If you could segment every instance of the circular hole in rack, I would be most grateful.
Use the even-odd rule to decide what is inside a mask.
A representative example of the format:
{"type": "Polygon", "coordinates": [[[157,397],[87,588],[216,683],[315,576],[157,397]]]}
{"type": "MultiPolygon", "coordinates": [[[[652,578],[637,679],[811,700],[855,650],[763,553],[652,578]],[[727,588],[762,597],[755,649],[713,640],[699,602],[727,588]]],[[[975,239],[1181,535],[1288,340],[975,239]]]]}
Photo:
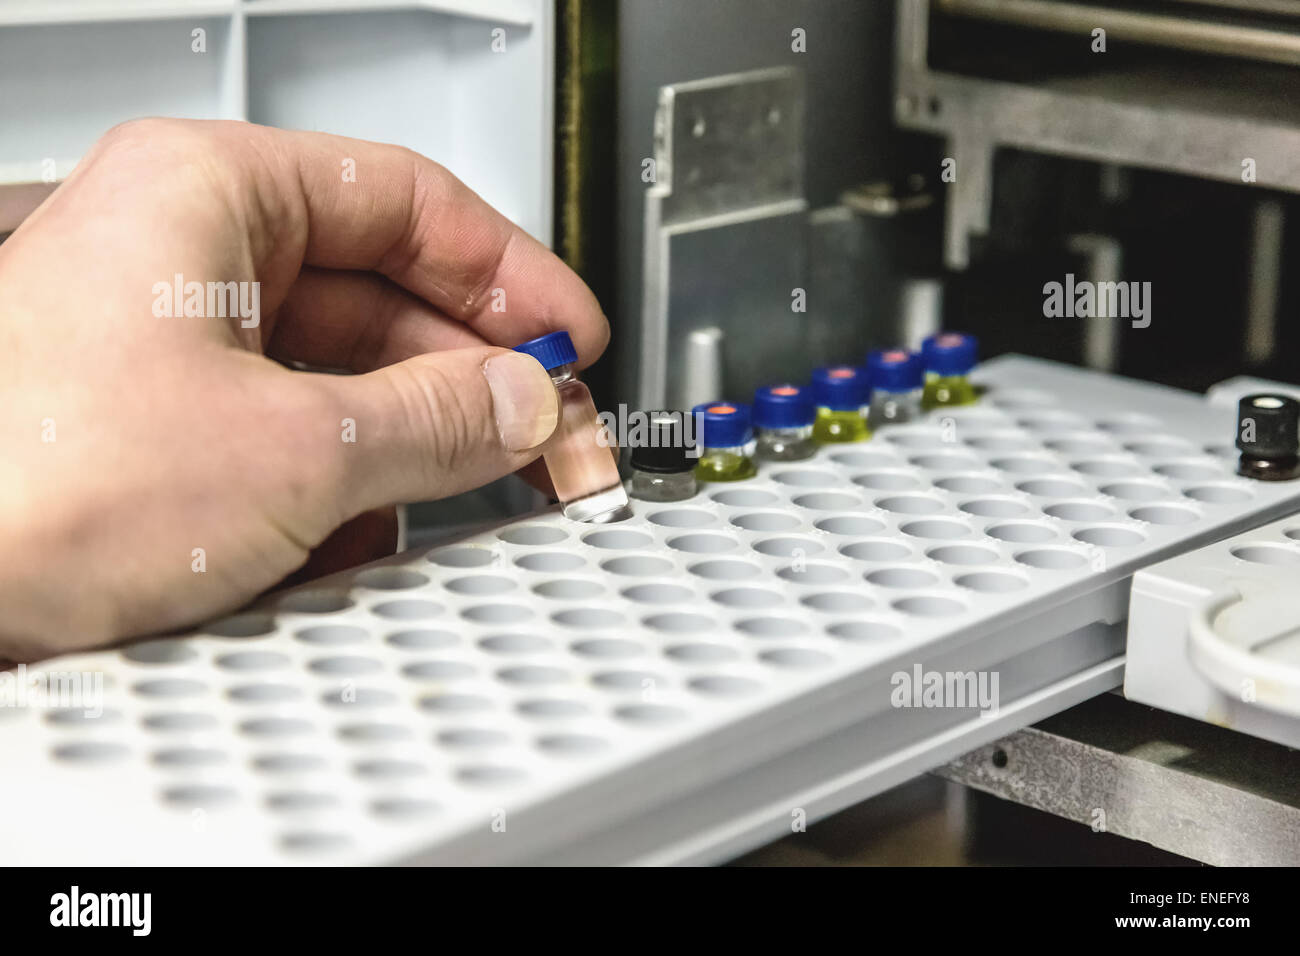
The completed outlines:
{"type": "Polygon", "coordinates": [[[737,587],[715,592],[709,596],[712,600],[729,607],[742,608],[762,608],[769,607],[782,603],[781,595],[771,590],[759,588],[737,587]]]}
{"type": "Polygon", "coordinates": [[[382,670],[382,664],[377,660],[371,658],[354,655],[340,655],[338,656],[314,659],[308,664],[308,668],[314,673],[330,676],[353,676],[373,674],[382,670]]]}
{"type": "Polygon", "coordinates": [[[398,696],[391,691],[368,687],[355,688],[348,684],[337,689],[327,692],[320,697],[321,702],[328,706],[350,708],[377,707],[391,706],[398,702],[398,696]]]}
{"type": "Polygon", "coordinates": [[[415,629],[392,633],[385,639],[390,645],[406,650],[425,650],[442,648],[454,645],[459,640],[453,632],[436,630],[415,629]]]}
{"type": "Polygon", "coordinates": [[[217,666],[227,670],[240,671],[249,671],[281,668],[289,665],[291,659],[286,655],[281,653],[268,651],[244,651],[225,654],[215,658],[217,666]]]}
{"type": "Polygon", "coordinates": [[[1130,517],[1153,524],[1162,525],[1180,525],[1193,523],[1201,517],[1197,511],[1191,508],[1175,505],[1157,504],[1155,505],[1144,505],[1130,509],[1128,513],[1130,517]]]}
{"type": "Polygon", "coordinates": [[[354,585],[374,590],[402,590],[419,587],[430,582],[426,575],[406,568],[396,567],[378,567],[359,572],[352,579],[354,585]]]}
{"type": "Polygon", "coordinates": [[[912,465],[932,471],[960,471],[978,468],[980,464],[978,460],[968,455],[947,453],[945,454],[932,454],[917,456],[910,459],[912,465]]]}
{"type": "Polygon", "coordinates": [[[1046,525],[1026,522],[1009,522],[990,527],[985,531],[988,535],[997,539],[1013,543],[1035,543],[1048,541],[1056,537],[1056,533],[1054,529],[1046,525]]]}
{"type": "Polygon", "coordinates": [[[1194,462],[1169,462],[1155,465],[1152,471],[1165,477],[1181,481],[1202,481],[1228,477],[1227,469],[1216,463],[1194,462]]]}
{"type": "Polygon", "coordinates": [[[435,739],[439,745],[455,749],[474,749],[501,746],[510,742],[510,735],[502,731],[488,728],[462,727],[442,730],[436,734],[435,739]]]}
{"type": "Polygon", "coordinates": [[[696,692],[710,696],[737,696],[754,693],[761,689],[761,684],[754,680],[748,678],[731,675],[714,675],[694,678],[687,683],[688,687],[696,692]]]}
{"type": "Polygon", "coordinates": [[[835,661],[831,656],[821,652],[802,648],[779,648],[764,651],[757,656],[764,663],[783,668],[796,669],[813,669],[830,665],[835,661]]]}
{"type": "Polygon", "coordinates": [[[1104,455],[1113,452],[1113,445],[1111,441],[1101,436],[1083,435],[1064,437],[1045,442],[1045,447],[1062,454],[1077,456],[1087,456],[1104,455]]]}
{"type": "Polygon", "coordinates": [[[960,510],[966,513],[982,517],[1010,518],[1025,514],[1030,509],[1022,502],[1013,498],[986,498],[962,502],[959,506],[960,510]]]}
{"type": "Polygon", "coordinates": [[[888,472],[882,471],[862,474],[854,476],[851,480],[857,485],[874,490],[910,490],[922,487],[922,482],[912,474],[905,472],[888,472]]]}
{"type": "Polygon", "coordinates": [[[341,726],[337,731],[340,738],[351,743],[383,743],[410,740],[413,736],[410,729],[399,724],[383,723],[358,723],[341,726]]]}
{"type": "Polygon", "coordinates": [[[900,526],[900,531],[910,536],[931,539],[955,539],[964,537],[970,534],[970,529],[965,525],[955,521],[943,519],[928,519],[908,522],[900,526]]]}
{"type": "Polygon", "coordinates": [[[1024,388],[1021,389],[993,390],[991,397],[992,405],[1011,411],[1026,410],[1036,410],[1055,404],[1055,397],[1043,391],[1024,388]]]}
{"type": "Polygon", "coordinates": [[[567,682],[570,677],[569,672],[560,668],[542,665],[519,665],[502,669],[497,672],[498,678],[508,683],[523,685],[553,684],[567,682]]]}
{"type": "Polygon", "coordinates": [[[567,539],[568,535],[565,530],[551,525],[539,524],[532,524],[506,529],[500,532],[498,537],[505,542],[522,546],[538,546],[553,545],[567,539]]]}
{"type": "Polygon", "coordinates": [[[884,539],[877,539],[851,543],[843,546],[839,549],[841,554],[856,560],[867,561],[897,561],[912,557],[912,550],[906,545],[896,541],[884,539]]]}
{"type": "Polygon", "coordinates": [[[1099,488],[1101,492],[1112,497],[1132,501],[1147,501],[1170,497],[1171,493],[1165,486],[1158,482],[1133,480],[1110,483],[1099,488]]]}
{"type": "Polygon", "coordinates": [[[292,685],[267,682],[239,685],[227,689],[227,695],[230,699],[240,703],[261,704],[283,703],[299,699],[301,695],[300,689],[292,685]]]}
{"type": "Polygon", "coordinates": [[[812,539],[789,537],[763,539],[753,544],[754,550],[768,556],[788,558],[798,555],[807,556],[819,553],[824,550],[821,544],[812,539]]]}
{"type": "Polygon", "coordinates": [[[1161,420],[1153,416],[1133,412],[1100,420],[1096,424],[1096,428],[1109,433],[1122,435],[1131,434],[1159,434],[1165,427],[1161,420]]]}
{"type": "Polygon", "coordinates": [[[485,547],[462,546],[445,548],[437,550],[428,555],[428,560],[445,567],[466,569],[484,567],[494,562],[497,556],[495,551],[485,547]]]}
{"type": "Polygon", "coordinates": [[[527,772],[521,769],[507,766],[482,764],[463,767],[457,771],[456,775],[458,779],[467,784],[486,787],[503,786],[517,783],[527,778],[527,772]]]}
{"type": "Polygon", "coordinates": [[[839,639],[857,642],[868,642],[895,639],[903,633],[900,628],[888,622],[871,620],[854,620],[831,624],[826,627],[827,633],[839,639]]]}
{"type": "Polygon", "coordinates": [[[651,576],[664,575],[670,573],[674,566],[672,562],[664,558],[639,555],[631,555],[607,560],[601,563],[602,568],[611,573],[626,576],[651,576]]]}
{"type": "Polygon", "coordinates": [[[990,465],[996,469],[1010,473],[1033,474],[1041,474],[1062,471],[1060,463],[1054,459],[1043,456],[1020,455],[1016,456],[1001,457],[990,461],[990,465]]]}
{"type": "Polygon", "coordinates": [[[732,524],[745,530],[760,532],[777,532],[793,530],[801,525],[801,521],[794,515],[778,512],[752,512],[735,516],[731,520],[732,524]]]}
{"type": "Polygon", "coordinates": [[[797,496],[792,499],[795,505],[812,510],[837,511],[846,511],[861,507],[862,503],[856,496],[837,492],[815,492],[797,496]]]}
{"type": "Polygon", "coordinates": [[[1022,492],[1038,497],[1050,497],[1061,498],[1087,496],[1091,491],[1084,485],[1071,481],[1053,478],[1044,478],[1018,482],[1015,487],[1022,492]]]}
{"type": "Polygon", "coordinates": [[[780,483],[790,486],[803,487],[821,487],[834,485],[838,483],[839,479],[833,472],[808,469],[793,469],[777,472],[772,475],[773,479],[780,483]]]}
{"type": "Polygon", "coordinates": [[[762,569],[755,565],[745,561],[726,559],[720,559],[700,562],[689,566],[688,570],[693,574],[710,580],[742,580],[754,577],[760,574],[762,569]]]}
{"type": "Polygon", "coordinates": [[[925,515],[938,513],[944,511],[944,503],[939,499],[927,496],[917,495],[898,495],[880,499],[875,502],[880,508],[893,513],[907,515],[925,515]]]}
{"type": "Polygon", "coordinates": [[[764,507],[776,503],[780,500],[779,496],[771,492],[757,489],[731,489],[713,494],[711,499],[720,504],[735,507],[764,507]]]}
{"type": "Polygon", "coordinates": [[[594,598],[604,592],[604,587],[598,582],[582,579],[559,579],[538,584],[532,589],[534,593],[546,598],[558,600],[586,600],[594,598]]]}
{"type": "Polygon", "coordinates": [[[626,550],[649,547],[654,543],[653,538],[645,533],[628,529],[609,529],[592,532],[584,536],[582,540],[587,544],[597,548],[611,550],[626,550]]]}
{"type": "Polygon", "coordinates": [[[141,723],[148,730],[167,733],[191,733],[211,730],[219,726],[219,721],[211,714],[199,712],[167,712],[152,714],[142,719],[141,723]]]}
{"type": "Polygon", "coordinates": [[[614,716],[620,720],[635,724],[662,724],[678,721],[686,717],[687,713],[681,708],[658,704],[643,703],[643,704],[624,705],[613,709],[614,716]]]}
{"type": "Polygon", "coordinates": [[[957,585],[976,591],[987,593],[1004,593],[1019,590],[1027,586],[1028,581],[1016,574],[997,571],[981,571],[958,575],[954,580],[957,585]]]}
{"type": "Polygon", "coordinates": [[[897,599],[891,603],[893,608],[909,615],[923,617],[941,617],[959,614],[966,609],[966,605],[960,601],[953,598],[935,595],[917,595],[897,599]]]}
{"type": "Polygon", "coordinates": [[[603,672],[593,675],[592,684],[603,689],[621,692],[651,690],[661,683],[660,677],[648,672],[635,670],[617,670],[603,672]]]}
{"type": "Polygon", "coordinates": [[[238,793],[232,788],[214,785],[198,784],[187,784],[167,788],[162,791],[162,800],[171,805],[188,809],[199,809],[206,810],[226,806],[237,801],[238,793]]]}
{"type": "Polygon", "coordinates": [[[551,642],[545,638],[529,634],[500,634],[483,638],[478,641],[478,646],[489,653],[502,654],[511,654],[534,653],[546,651],[553,646],[551,642]]]}
{"type": "Polygon", "coordinates": [[[808,595],[800,599],[800,603],[815,610],[825,613],[845,614],[870,609],[874,603],[867,595],[854,591],[829,591],[808,595]]]}
{"type": "Polygon", "coordinates": [[[537,698],[520,702],[516,707],[517,711],[527,717],[545,720],[575,718],[584,716],[589,713],[589,708],[581,702],[566,699],[552,698],[537,698]]]}
{"type": "Polygon", "coordinates": [[[1114,517],[1115,513],[1113,509],[1101,503],[1092,501],[1066,501],[1048,505],[1043,508],[1044,513],[1059,520],[1086,522],[1103,521],[1114,517]]]}
{"type": "Polygon", "coordinates": [[[934,560],[947,564],[960,565],[970,565],[991,564],[999,562],[999,554],[996,550],[976,545],[946,545],[933,548],[927,551],[927,556],[934,560]]]}
{"type": "Polygon", "coordinates": [[[278,717],[264,717],[243,721],[238,726],[238,730],[245,735],[256,737],[275,738],[295,736],[314,732],[314,726],[308,721],[300,718],[278,717]]]}
{"type": "Polygon", "coordinates": [[[160,678],[138,682],[132,686],[132,690],[138,695],[155,698],[172,698],[194,696],[204,693],[207,689],[206,685],[198,681],[184,678],[160,678]]]}
{"type": "Polygon", "coordinates": [[[602,738],[586,734],[553,734],[539,737],[537,741],[537,747],[545,752],[562,756],[582,756],[608,749],[608,742],[602,738]]]}
{"type": "Polygon", "coordinates": [[[1008,453],[1028,451],[1036,447],[1036,442],[1014,432],[1005,434],[980,435],[964,439],[967,445],[987,452],[1000,453],[1008,453]]]}
{"type": "Polygon", "coordinates": [[[890,588],[917,588],[932,587],[938,584],[940,579],[937,575],[927,570],[919,568],[887,568],[867,573],[864,578],[874,585],[890,588]]]}
{"type": "Polygon", "coordinates": [[[476,670],[472,665],[460,661],[442,660],[414,662],[401,667],[401,674],[405,677],[417,680],[451,680],[468,678],[476,675],[476,670]]]}
{"type": "Polygon", "coordinates": [[[575,570],[581,567],[586,563],[584,558],[578,554],[561,552],[543,552],[521,555],[515,559],[515,565],[525,570],[552,573],[563,573],[575,570]]]}
{"type": "Polygon", "coordinates": [[[1252,563],[1278,565],[1300,563],[1300,553],[1285,544],[1259,543],[1236,546],[1230,549],[1230,553],[1240,560],[1252,563]]]}
{"type": "Polygon", "coordinates": [[[1184,494],[1188,497],[1201,502],[1212,504],[1236,504],[1250,500],[1254,494],[1241,486],[1226,484],[1207,484],[1185,489],[1184,494]]]}
{"type": "Polygon", "coordinates": [[[686,612],[672,612],[661,614],[653,615],[644,619],[643,623],[647,626],[658,631],[669,632],[691,632],[711,629],[715,623],[712,618],[703,615],[686,612]]]}
{"type": "Polygon", "coordinates": [[[516,585],[513,579],[499,575],[477,574],[450,579],[444,582],[443,586],[454,593],[466,595],[488,595],[499,594],[513,589],[516,585]]]}
{"type": "Polygon", "coordinates": [[[213,748],[185,747],[176,747],[156,751],[151,758],[152,763],[160,767],[188,769],[214,766],[226,762],[227,756],[223,751],[213,748]]]}
{"type": "Polygon", "coordinates": [[[443,693],[421,698],[418,703],[421,709],[435,713],[451,713],[458,714],[486,710],[492,708],[492,701],[488,698],[476,695],[453,693],[443,693]]]}
{"type": "Polygon", "coordinates": [[[1071,570],[1082,566],[1088,563],[1087,558],[1078,552],[1062,548],[1044,548],[1042,549],[1032,549],[1017,553],[1014,557],[1016,561],[1027,566],[1043,570],[1071,570]]]}
{"type": "Polygon", "coordinates": [[[1070,468],[1080,473],[1099,478],[1115,478],[1130,477],[1141,473],[1143,469],[1132,462],[1123,459],[1113,458],[1094,458],[1071,462],[1070,468]]]}
{"type": "Polygon", "coordinates": [[[884,522],[868,517],[852,515],[820,519],[815,524],[816,528],[831,534],[851,536],[863,536],[876,534],[885,528],[884,522]]]}
{"type": "Polygon", "coordinates": [[[1101,547],[1120,547],[1137,545],[1146,539],[1146,535],[1138,529],[1122,526],[1110,525],[1081,529],[1073,533],[1073,537],[1077,540],[1101,547]]]}
{"type": "Polygon", "coordinates": [[[371,607],[372,613],[380,617],[395,620],[409,620],[434,616],[442,612],[442,606],[432,601],[408,599],[386,601],[371,607]]]}
{"type": "Polygon", "coordinates": [[[516,623],[527,619],[532,616],[532,611],[525,606],[510,604],[484,604],[461,610],[461,617],[474,622],[486,624],[505,624],[516,623]]]}
{"type": "Polygon", "coordinates": [[[655,512],[649,515],[648,520],[652,523],[663,527],[676,528],[695,528],[702,527],[716,523],[717,519],[713,513],[698,509],[680,508],[655,512]]]}
{"type": "Polygon", "coordinates": [[[385,780],[406,779],[427,774],[427,767],[416,761],[387,758],[379,758],[359,761],[354,764],[353,770],[358,776],[372,780],[385,780]]]}
{"type": "Polygon", "coordinates": [[[933,485],[948,492],[964,494],[978,494],[996,492],[1002,488],[1002,483],[990,477],[979,475],[955,475],[936,480],[933,485]]]}
{"type": "Polygon", "coordinates": [[[129,754],[128,748],[121,744],[99,741],[85,741],[58,745],[51,750],[55,759],[68,763],[89,765],[107,763],[124,758],[129,754]]]}
{"type": "Polygon", "coordinates": [[[732,550],[738,545],[735,539],[716,534],[698,533],[679,536],[669,539],[667,543],[670,548],[691,553],[719,553],[732,550]]]}
{"type": "Polygon", "coordinates": [[[123,650],[122,657],[135,663],[150,664],[176,664],[194,660],[199,656],[188,642],[171,639],[162,639],[137,643],[123,650]]]}
{"type": "Polygon", "coordinates": [[[319,755],[300,753],[274,753],[256,756],[251,763],[255,769],[261,772],[276,774],[289,774],[308,773],[321,770],[328,766],[327,761],[319,755]]]}
{"type": "Polygon", "coordinates": [[[390,797],[371,801],[370,810],[377,816],[394,820],[412,819],[425,816],[435,812],[439,809],[438,804],[430,800],[413,797],[390,797]]]}
{"type": "Polygon", "coordinates": [[[552,621],[567,627],[587,629],[594,628],[605,628],[609,629],[621,627],[625,620],[622,614],[609,609],[585,607],[587,608],[572,608],[557,612],[551,615],[552,621]]]}
{"type": "Polygon", "coordinates": [[[781,637],[789,637],[804,633],[807,629],[807,625],[802,621],[790,618],[764,616],[745,619],[735,622],[734,627],[749,636],[758,638],[781,637]]]}
{"type": "Polygon", "coordinates": [[[778,576],[784,580],[801,585],[828,585],[841,583],[849,579],[849,573],[840,567],[827,564],[803,564],[797,567],[793,565],[782,568],[777,572],[778,576]]]}
{"type": "Polygon", "coordinates": [[[678,604],[694,599],[694,591],[681,585],[662,583],[647,583],[626,588],[621,592],[624,597],[640,603],[655,604],[678,604]]]}
{"type": "Polygon", "coordinates": [[[573,643],[570,648],[573,652],[585,657],[605,659],[621,659],[639,656],[645,652],[642,645],[634,641],[618,638],[596,638],[573,643]]]}
{"type": "Polygon", "coordinates": [[[1152,439],[1127,443],[1123,447],[1130,453],[1144,457],[1160,457],[1171,458],[1183,456],[1196,451],[1191,443],[1178,439],[1152,439]]]}
{"type": "Polygon", "coordinates": [[[370,635],[365,629],[352,625],[317,625],[296,631],[294,635],[295,639],[314,645],[332,646],[367,641],[370,635]]]}
{"type": "Polygon", "coordinates": [[[900,447],[920,449],[929,448],[942,448],[951,444],[940,429],[923,427],[908,429],[895,427],[885,432],[884,437],[891,443],[900,447]]]}
{"type": "Polygon", "coordinates": [[[278,812],[293,813],[313,812],[331,808],[337,805],[339,801],[337,796],[327,793],[300,791],[279,791],[267,796],[266,803],[269,808],[278,812]]]}
{"type": "Polygon", "coordinates": [[[302,613],[334,613],[345,610],[353,606],[353,602],[345,591],[334,589],[308,589],[287,594],[277,603],[280,610],[302,613]]]}
{"type": "Polygon", "coordinates": [[[841,465],[857,468],[893,467],[902,463],[891,454],[872,452],[851,451],[835,453],[830,456],[831,460],[841,465]]]}
{"type": "Polygon", "coordinates": [[[1056,410],[1032,414],[1019,418],[1017,423],[1020,427],[1033,431],[1052,433],[1077,430],[1087,427],[1087,422],[1080,415],[1056,410]]]}
{"type": "Polygon", "coordinates": [[[690,664],[711,663],[719,663],[736,660],[740,655],[735,649],[722,644],[699,642],[692,643],[678,644],[667,647],[664,652],[666,656],[674,660],[690,664]]]}

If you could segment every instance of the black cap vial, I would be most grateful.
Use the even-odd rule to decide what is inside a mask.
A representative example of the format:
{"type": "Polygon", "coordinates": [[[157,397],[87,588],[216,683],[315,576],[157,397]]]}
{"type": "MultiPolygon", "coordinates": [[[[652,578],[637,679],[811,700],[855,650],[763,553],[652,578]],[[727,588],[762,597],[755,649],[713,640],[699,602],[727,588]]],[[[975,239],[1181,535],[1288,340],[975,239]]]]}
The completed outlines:
{"type": "Polygon", "coordinates": [[[1236,440],[1235,445],[1241,452],[1238,471],[1243,476],[1265,480],[1289,480],[1300,474],[1300,402],[1290,396],[1268,393],[1255,393],[1239,400],[1236,440]]]}
{"type": "Polygon", "coordinates": [[[659,474],[674,474],[692,470],[697,460],[687,455],[682,412],[649,412],[649,421],[644,433],[644,439],[636,443],[631,452],[630,465],[636,470],[659,474]]]}

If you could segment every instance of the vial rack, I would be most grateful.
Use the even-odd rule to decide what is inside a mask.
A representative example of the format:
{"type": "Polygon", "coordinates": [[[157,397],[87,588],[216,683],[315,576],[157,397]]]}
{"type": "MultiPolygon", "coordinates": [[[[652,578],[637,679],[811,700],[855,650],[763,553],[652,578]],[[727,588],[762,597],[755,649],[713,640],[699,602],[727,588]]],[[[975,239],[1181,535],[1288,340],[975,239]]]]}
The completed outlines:
{"type": "Polygon", "coordinates": [[[974,376],[988,391],[976,406],[935,411],[919,423],[883,429],[867,443],[825,447],[807,462],[764,464],[755,480],[705,486],[694,499],[672,504],[634,503],[634,517],[609,525],[575,525],[551,511],[313,582],[183,636],[42,662],[44,671],[102,671],[106,685],[102,718],[74,709],[0,708],[0,743],[8,778],[0,793],[0,852],[9,863],[81,864],[516,863],[692,863],[720,861],[821,817],[1121,682],[1129,581],[1140,568],[1297,510],[1300,484],[1252,482],[1234,476],[1233,413],[1199,396],[1012,355],[985,363],[974,376]],[[894,707],[898,675],[929,672],[998,674],[998,707],[894,707]]]}

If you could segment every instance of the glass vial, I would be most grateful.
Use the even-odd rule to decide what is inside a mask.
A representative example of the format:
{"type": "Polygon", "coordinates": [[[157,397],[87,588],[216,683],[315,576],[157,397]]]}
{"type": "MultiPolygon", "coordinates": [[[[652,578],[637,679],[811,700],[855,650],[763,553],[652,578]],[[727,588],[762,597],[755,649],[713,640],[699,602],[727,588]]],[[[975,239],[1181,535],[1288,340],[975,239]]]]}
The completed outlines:
{"type": "Polygon", "coordinates": [[[565,516],[575,521],[590,521],[626,506],[628,499],[621,482],[611,443],[599,419],[588,388],[577,377],[575,366],[577,356],[568,332],[560,331],[529,341],[514,348],[536,358],[550,374],[560,400],[559,420],[555,432],[542,449],[543,457],[565,516]]]}
{"type": "Polygon", "coordinates": [[[873,350],[867,357],[867,374],[870,386],[869,425],[874,430],[886,425],[906,423],[917,418],[920,413],[923,382],[923,370],[921,356],[903,349],[873,350]]]}
{"type": "Polygon", "coordinates": [[[923,341],[922,357],[925,368],[925,381],[921,405],[924,410],[975,403],[978,395],[968,376],[977,363],[977,342],[974,337],[963,333],[943,332],[929,337],[923,341]]]}
{"type": "Polygon", "coordinates": [[[646,440],[632,447],[630,458],[631,474],[629,489],[632,497],[649,502],[671,502],[693,497],[698,489],[694,472],[696,458],[689,456],[682,413],[673,411],[650,412],[646,440]]]}
{"type": "Polygon", "coordinates": [[[799,386],[783,384],[756,389],[752,411],[756,448],[755,455],[759,460],[780,461],[791,461],[807,459],[815,454],[817,446],[812,436],[816,411],[808,392],[799,386]]]}
{"type": "Polygon", "coordinates": [[[743,480],[757,475],[753,457],[755,448],[749,407],[743,404],[720,401],[697,405],[692,411],[702,452],[695,467],[695,475],[701,481],[724,482],[743,480]]]}
{"type": "Polygon", "coordinates": [[[814,369],[810,390],[816,409],[813,436],[818,443],[841,443],[862,441],[871,437],[867,421],[868,385],[863,370],[853,366],[842,365],[814,369]]]}
{"type": "Polygon", "coordinates": [[[1259,480],[1291,480],[1300,475],[1300,401],[1285,395],[1263,393],[1247,395],[1239,400],[1235,446],[1241,453],[1238,465],[1238,475],[1259,480]]]}

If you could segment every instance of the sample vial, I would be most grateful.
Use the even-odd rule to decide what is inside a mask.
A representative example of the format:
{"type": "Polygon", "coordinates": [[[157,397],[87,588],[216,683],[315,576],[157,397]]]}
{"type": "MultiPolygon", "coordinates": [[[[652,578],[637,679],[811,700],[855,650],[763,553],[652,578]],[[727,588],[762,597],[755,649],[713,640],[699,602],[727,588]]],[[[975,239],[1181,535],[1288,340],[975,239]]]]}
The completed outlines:
{"type": "Polygon", "coordinates": [[[719,482],[743,480],[755,476],[756,468],[753,460],[754,444],[749,407],[742,404],[721,401],[697,405],[692,411],[702,452],[694,470],[698,480],[719,482]]]}
{"type": "Polygon", "coordinates": [[[756,389],[752,411],[756,445],[756,457],[763,460],[784,461],[803,460],[815,454],[817,447],[812,435],[816,411],[808,392],[799,386],[784,384],[756,389]]]}
{"type": "Polygon", "coordinates": [[[665,411],[651,413],[646,443],[633,446],[630,457],[631,477],[629,484],[631,497],[653,502],[668,502],[684,500],[693,496],[698,489],[694,470],[697,459],[688,456],[682,413],[665,411]]]}
{"type": "Polygon", "coordinates": [[[1264,393],[1247,395],[1239,400],[1237,432],[1235,444],[1240,453],[1238,472],[1242,476],[1262,480],[1291,480],[1300,475],[1300,402],[1290,396],[1264,393]]]}
{"type": "Polygon", "coordinates": [[[963,333],[943,332],[927,337],[923,342],[922,358],[925,369],[925,380],[922,399],[922,408],[928,410],[940,407],[965,405],[975,402],[978,396],[968,376],[977,362],[977,342],[974,337],[963,333]]]}
{"type": "Polygon", "coordinates": [[[903,349],[873,350],[867,357],[867,375],[871,391],[868,423],[873,430],[885,425],[905,423],[919,417],[923,382],[922,360],[918,354],[903,349]]]}
{"type": "Polygon", "coordinates": [[[533,355],[549,373],[560,397],[557,429],[542,448],[543,457],[565,516],[576,521],[589,521],[626,506],[628,500],[620,478],[614,454],[587,387],[578,378],[574,366],[577,356],[568,332],[558,331],[516,346],[514,350],[533,355]]]}
{"type": "Polygon", "coordinates": [[[812,437],[819,443],[837,443],[863,441],[871,436],[867,422],[868,384],[863,370],[853,366],[831,366],[814,369],[810,390],[817,409],[812,437]]]}

